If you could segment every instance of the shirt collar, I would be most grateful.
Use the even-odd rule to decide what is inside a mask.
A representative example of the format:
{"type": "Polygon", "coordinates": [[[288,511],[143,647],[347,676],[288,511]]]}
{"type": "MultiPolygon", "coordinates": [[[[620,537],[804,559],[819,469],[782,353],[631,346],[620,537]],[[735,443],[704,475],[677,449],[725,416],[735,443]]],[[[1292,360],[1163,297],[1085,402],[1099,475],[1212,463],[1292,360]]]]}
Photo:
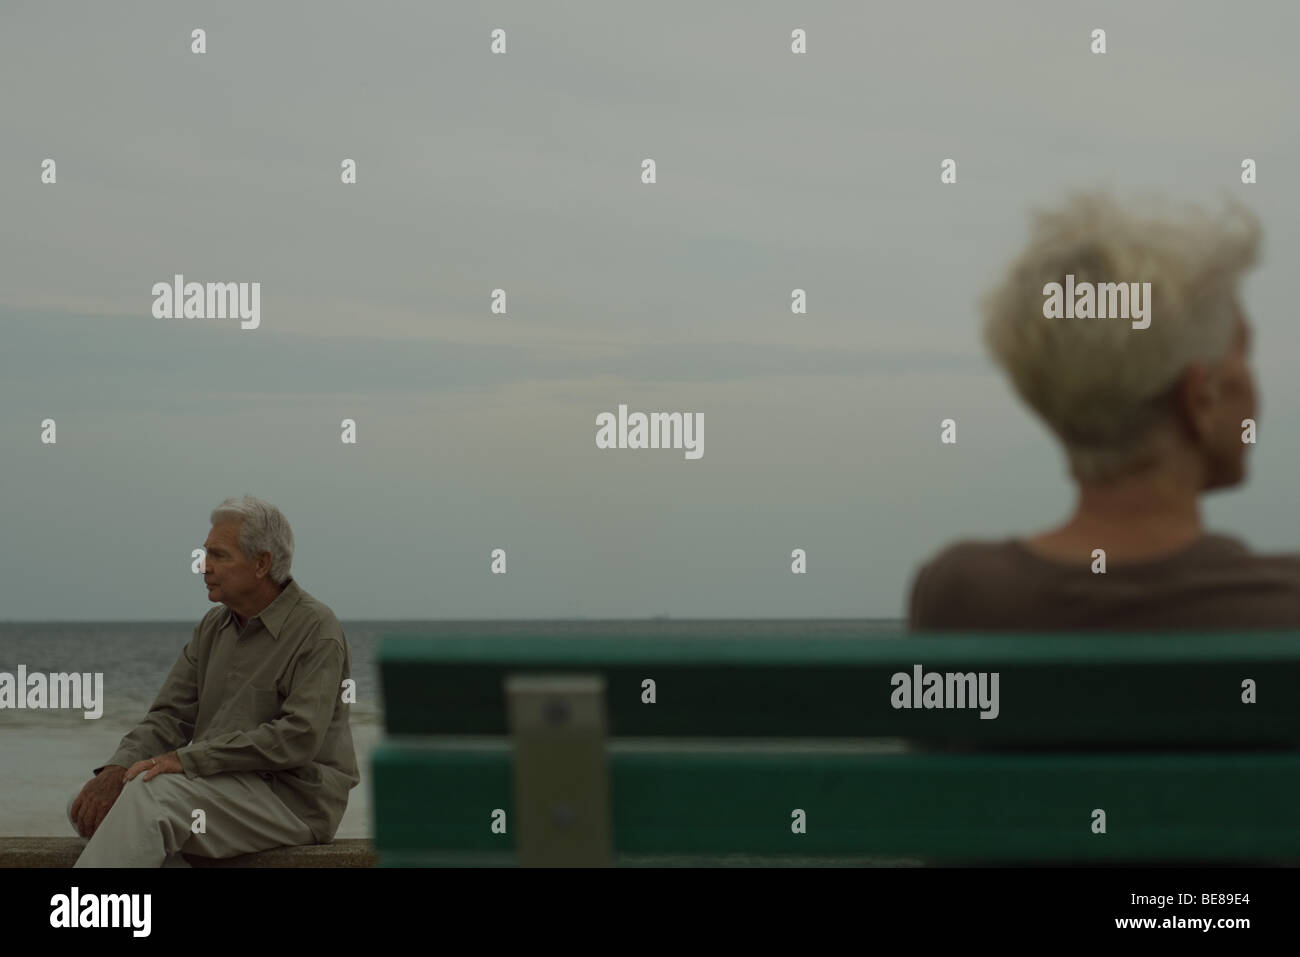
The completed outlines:
{"type": "MultiPolygon", "coordinates": [[[[245,628],[254,620],[259,620],[272,637],[276,638],[290,612],[302,595],[302,590],[290,575],[281,593],[267,605],[263,610],[246,621],[245,628]]],[[[238,623],[232,610],[227,608],[226,621],[239,630],[238,623]]]]}

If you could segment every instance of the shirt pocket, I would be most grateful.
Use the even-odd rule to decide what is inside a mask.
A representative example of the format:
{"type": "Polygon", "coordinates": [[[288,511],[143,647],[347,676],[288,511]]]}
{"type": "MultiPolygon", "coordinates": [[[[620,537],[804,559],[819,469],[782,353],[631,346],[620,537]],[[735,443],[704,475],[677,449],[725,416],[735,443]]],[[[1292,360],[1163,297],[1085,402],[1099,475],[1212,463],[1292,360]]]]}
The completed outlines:
{"type": "Polygon", "coordinates": [[[239,696],[232,718],[241,725],[238,730],[251,731],[260,725],[273,721],[280,713],[282,702],[276,689],[263,690],[247,685],[239,696]]]}

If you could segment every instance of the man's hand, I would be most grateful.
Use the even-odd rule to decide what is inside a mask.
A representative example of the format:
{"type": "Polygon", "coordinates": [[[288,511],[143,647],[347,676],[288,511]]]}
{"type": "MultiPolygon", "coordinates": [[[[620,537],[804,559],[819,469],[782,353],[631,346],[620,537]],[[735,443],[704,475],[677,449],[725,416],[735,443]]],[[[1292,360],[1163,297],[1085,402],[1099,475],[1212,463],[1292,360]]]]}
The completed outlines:
{"type": "Polygon", "coordinates": [[[86,838],[92,837],[118,797],[125,783],[124,775],[128,769],[119,765],[108,765],[101,769],[100,773],[85,785],[71,807],[71,816],[80,834],[86,838]]]}
{"type": "Polygon", "coordinates": [[[144,772],[143,780],[147,782],[159,774],[168,773],[184,773],[184,769],[175,750],[154,758],[136,762],[125,772],[124,781],[130,781],[139,773],[144,772]]]}

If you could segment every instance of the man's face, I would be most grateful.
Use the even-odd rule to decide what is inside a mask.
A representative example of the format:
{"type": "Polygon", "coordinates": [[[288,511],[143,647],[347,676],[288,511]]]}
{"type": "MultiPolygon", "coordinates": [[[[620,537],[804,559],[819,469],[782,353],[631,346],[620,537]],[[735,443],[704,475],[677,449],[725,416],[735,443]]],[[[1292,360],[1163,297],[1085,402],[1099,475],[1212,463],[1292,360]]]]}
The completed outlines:
{"type": "Polygon", "coordinates": [[[208,588],[209,600],[226,604],[237,603],[256,593],[259,583],[257,561],[245,556],[239,544],[239,531],[241,523],[237,521],[213,525],[204,545],[206,552],[204,580],[208,588]]]}

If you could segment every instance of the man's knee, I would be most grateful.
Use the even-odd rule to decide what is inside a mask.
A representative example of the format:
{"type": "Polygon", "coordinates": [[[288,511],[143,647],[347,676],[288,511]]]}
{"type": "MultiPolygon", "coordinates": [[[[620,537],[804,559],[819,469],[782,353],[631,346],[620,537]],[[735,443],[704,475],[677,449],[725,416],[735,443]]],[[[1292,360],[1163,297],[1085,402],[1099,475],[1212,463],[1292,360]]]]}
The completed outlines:
{"type": "Polygon", "coordinates": [[[124,784],[101,827],[132,827],[143,822],[150,822],[148,826],[163,825],[179,834],[187,829],[190,821],[189,808],[194,804],[194,795],[189,781],[181,776],[169,774],[159,775],[147,782],[142,773],[124,784]]]}
{"type": "Polygon", "coordinates": [[[160,774],[146,782],[142,773],[125,784],[118,798],[118,802],[144,808],[145,812],[160,819],[184,819],[188,824],[192,810],[201,796],[196,792],[203,786],[181,774],[160,774]]]}

